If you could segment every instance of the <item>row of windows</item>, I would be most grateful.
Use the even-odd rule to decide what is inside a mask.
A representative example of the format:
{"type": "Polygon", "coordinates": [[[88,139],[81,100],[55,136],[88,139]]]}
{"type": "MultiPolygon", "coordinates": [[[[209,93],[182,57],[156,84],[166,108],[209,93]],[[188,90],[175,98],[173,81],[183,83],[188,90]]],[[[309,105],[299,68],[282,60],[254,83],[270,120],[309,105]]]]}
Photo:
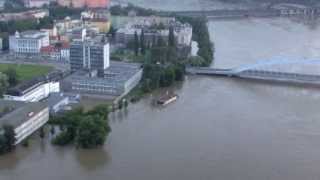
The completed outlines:
{"type": "Polygon", "coordinates": [[[72,86],[73,91],[74,90],[85,91],[91,91],[105,93],[116,93],[118,92],[114,89],[107,88],[103,87],[98,87],[82,86],[72,86]]]}

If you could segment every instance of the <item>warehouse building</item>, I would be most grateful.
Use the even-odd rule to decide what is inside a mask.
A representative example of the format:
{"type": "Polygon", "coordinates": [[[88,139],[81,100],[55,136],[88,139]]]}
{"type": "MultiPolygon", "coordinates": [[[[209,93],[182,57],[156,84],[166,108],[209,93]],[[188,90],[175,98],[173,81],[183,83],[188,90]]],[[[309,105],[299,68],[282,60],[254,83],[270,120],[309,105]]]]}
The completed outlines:
{"type": "Polygon", "coordinates": [[[7,100],[20,101],[33,102],[37,102],[43,99],[48,97],[50,93],[60,92],[60,84],[59,80],[61,79],[63,75],[59,72],[53,72],[45,76],[38,77],[28,81],[22,83],[14,87],[9,89],[4,95],[4,99],[7,100]]]}
{"type": "Polygon", "coordinates": [[[119,62],[115,62],[111,61],[109,67],[103,71],[103,76],[98,76],[97,70],[85,70],[77,71],[67,78],[62,82],[62,88],[64,91],[90,95],[100,95],[117,96],[121,96],[127,94],[131,90],[140,82],[142,75],[142,69],[140,64],[127,63],[119,62]]]}

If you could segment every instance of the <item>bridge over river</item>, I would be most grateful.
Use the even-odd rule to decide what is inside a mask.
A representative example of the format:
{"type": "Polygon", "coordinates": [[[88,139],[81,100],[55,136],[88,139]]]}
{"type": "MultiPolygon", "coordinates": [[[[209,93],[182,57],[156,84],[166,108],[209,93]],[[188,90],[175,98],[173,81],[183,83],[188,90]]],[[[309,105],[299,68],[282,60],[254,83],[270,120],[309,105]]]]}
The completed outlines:
{"type": "Polygon", "coordinates": [[[246,9],[227,9],[209,10],[187,11],[165,12],[160,12],[161,15],[171,15],[173,14],[181,16],[196,17],[205,17],[209,19],[231,18],[257,17],[270,17],[291,16],[295,16],[312,17],[316,17],[320,15],[320,8],[318,7],[306,7],[304,8],[292,8],[284,9],[268,8],[246,9]]]}
{"type": "Polygon", "coordinates": [[[273,61],[251,65],[243,67],[231,69],[222,69],[202,67],[189,67],[185,69],[188,74],[200,75],[219,76],[228,77],[259,80],[270,81],[298,83],[316,84],[320,85],[320,74],[303,73],[285,72],[278,71],[274,70],[264,70],[261,66],[269,65],[288,64],[293,64],[297,63],[302,64],[313,64],[317,63],[320,64],[320,60],[308,60],[304,61],[273,61]]]}
{"type": "Polygon", "coordinates": [[[193,11],[183,11],[175,12],[173,13],[181,16],[198,17],[205,17],[209,19],[229,18],[234,18],[253,17],[275,17],[280,16],[280,11],[271,9],[253,9],[247,10],[241,9],[227,10],[229,9],[223,10],[213,10],[193,11]]]}

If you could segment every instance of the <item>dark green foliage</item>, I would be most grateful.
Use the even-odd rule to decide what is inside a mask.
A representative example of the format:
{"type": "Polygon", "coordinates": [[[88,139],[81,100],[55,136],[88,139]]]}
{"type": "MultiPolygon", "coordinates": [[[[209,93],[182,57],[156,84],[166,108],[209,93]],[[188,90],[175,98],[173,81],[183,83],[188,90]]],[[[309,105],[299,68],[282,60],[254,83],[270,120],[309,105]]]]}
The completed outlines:
{"type": "Polygon", "coordinates": [[[15,68],[9,68],[4,72],[7,76],[8,78],[9,87],[10,85],[12,87],[17,85],[19,81],[19,79],[18,81],[19,77],[15,68]]]}
{"type": "Polygon", "coordinates": [[[54,19],[63,19],[68,16],[71,17],[80,17],[81,13],[84,10],[82,9],[73,8],[63,7],[56,4],[52,4],[51,6],[50,4],[49,11],[50,17],[52,17],[54,19]]]}
{"type": "Polygon", "coordinates": [[[3,128],[4,133],[3,136],[5,140],[4,143],[5,141],[5,152],[11,152],[15,147],[14,145],[16,140],[15,137],[14,127],[9,125],[4,125],[3,128]]]}
{"type": "Polygon", "coordinates": [[[174,67],[170,66],[165,68],[164,67],[163,72],[160,78],[160,86],[163,87],[167,87],[173,84],[175,80],[176,76],[175,78],[175,71],[174,67]]]}
{"type": "Polygon", "coordinates": [[[9,85],[7,76],[5,74],[1,73],[0,74],[0,96],[1,98],[7,89],[9,85]]]}
{"type": "Polygon", "coordinates": [[[176,65],[174,68],[175,76],[175,80],[178,81],[183,81],[185,76],[184,77],[185,73],[185,66],[183,65],[176,65]]]}
{"type": "Polygon", "coordinates": [[[166,57],[167,51],[167,47],[163,46],[156,46],[151,48],[151,56],[150,63],[154,63],[155,64],[159,63],[162,64],[166,63],[167,59],[167,55],[166,57]]]}
{"type": "Polygon", "coordinates": [[[173,27],[170,27],[169,30],[168,45],[169,47],[173,47],[176,48],[176,40],[174,35],[174,31],[173,27]]]}
{"type": "Polygon", "coordinates": [[[51,126],[50,132],[52,135],[56,135],[55,134],[56,130],[55,132],[55,127],[53,126],[51,126]]]}
{"type": "Polygon", "coordinates": [[[127,16],[130,11],[135,11],[137,16],[148,16],[153,15],[156,13],[153,10],[149,9],[147,9],[135,6],[133,4],[129,4],[127,7],[123,7],[119,5],[110,7],[110,11],[112,15],[123,16],[127,16]]]}
{"type": "Polygon", "coordinates": [[[52,141],[52,144],[62,146],[67,145],[71,143],[72,143],[73,139],[69,133],[70,132],[64,131],[62,132],[55,137],[52,141]]]}
{"type": "Polygon", "coordinates": [[[137,32],[135,32],[134,35],[134,51],[136,56],[138,56],[139,52],[139,38],[137,32]]]}
{"type": "Polygon", "coordinates": [[[30,138],[26,138],[22,143],[23,146],[25,147],[29,147],[30,144],[29,139],[30,138]]]}
{"type": "Polygon", "coordinates": [[[106,121],[99,116],[87,116],[85,117],[84,117],[79,126],[77,133],[76,143],[78,147],[85,148],[92,148],[103,145],[107,136],[110,131],[110,127],[107,125],[106,121]]]}
{"type": "Polygon", "coordinates": [[[118,104],[118,108],[120,111],[123,107],[123,105],[120,101],[118,104]]]}
{"type": "Polygon", "coordinates": [[[45,17],[41,19],[39,19],[38,28],[40,29],[42,28],[49,29],[53,28],[54,20],[53,18],[49,16],[50,17],[45,17]]]}
{"type": "Polygon", "coordinates": [[[45,136],[45,131],[43,126],[41,129],[40,127],[39,134],[40,138],[42,138],[42,140],[45,136]]]}
{"type": "Polygon", "coordinates": [[[129,104],[127,100],[125,99],[121,102],[123,102],[123,105],[126,109],[129,105],[129,104]]]}
{"type": "Polygon", "coordinates": [[[103,120],[107,120],[108,119],[109,111],[109,105],[99,105],[97,106],[93,109],[87,112],[87,115],[99,115],[103,120]]]}
{"type": "Polygon", "coordinates": [[[198,46],[199,48],[198,55],[203,59],[203,63],[202,61],[201,66],[209,66],[212,62],[214,58],[214,46],[210,40],[210,35],[208,30],[207,23],[206,19],[202,18],[181,17],[180,17],[177,17],[178,20],[182,22],[191,24],[193,28],[193,36],[192,38],[193,40],[198,42],[198,46]]]}
{"type": "Polygon", "coordinates": [[[0,135],[0,155],[6,153],[7,151],[6,138],[5,139],[4,135],[0,135]]]}
{"type": "Polygon", "coordinates": [[[57,122],[61,126],[65,127],[60,134],[59,134],[53,139],[52,143],[58,145],[62,145],[60,146],[67,145],[73,143],[82,148],[92,148],[103,145],[107,136],[111,129],[108,123],[109,105],[100,105],[85,113],[82,108],[76,109],[63,115],[58,118],[60,119],[51,122],[57,122]]]}
{"type": "Polygon", "coordinates": [[[140,37],[140,42],[141,54],[144,55],[146,54],[146,47],[144,34],[144,30],[142,29],[140,37]]]}

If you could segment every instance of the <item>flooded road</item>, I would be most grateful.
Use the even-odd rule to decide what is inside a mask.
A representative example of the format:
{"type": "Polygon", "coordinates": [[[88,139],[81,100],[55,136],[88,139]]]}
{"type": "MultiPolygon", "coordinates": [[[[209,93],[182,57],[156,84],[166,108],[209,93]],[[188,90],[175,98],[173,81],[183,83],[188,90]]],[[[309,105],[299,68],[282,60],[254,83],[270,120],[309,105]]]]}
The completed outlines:
{"type": "MultiPolygon", "coordinates": [[[[0,180],[38,180],[42,179],[51,180],[63,179],[74,180],[152,180],[210,180],[214,179],[227,180],[287,180],[320,179],[320,118],[319,114],[320,100],[320,88],[288,86],[284,85],[256,83],[240,80],[206,77],[190,77],[180,86],[175,87],[180,99],[166,108],[155,108],[150,105],[152,97],[147,97],[136,104],[129,106],[128,110],[111,114],[110,119],[112,127],[112,132],[103,148],[96,150],[77,150],[72,147],[53,147],[48,140],[42,141],[34,138],[29,148],[19,147],[16,152],[0,157],[0,180]]],[[[247,19],[245,20],[217,21],[209,23],[211,35],[215,42],[216,54],[215,67],[236,67],[275,57],[292,58],[320,58],[320,31],[318,27],[311,27],[285,19],[247,19]]]]}

